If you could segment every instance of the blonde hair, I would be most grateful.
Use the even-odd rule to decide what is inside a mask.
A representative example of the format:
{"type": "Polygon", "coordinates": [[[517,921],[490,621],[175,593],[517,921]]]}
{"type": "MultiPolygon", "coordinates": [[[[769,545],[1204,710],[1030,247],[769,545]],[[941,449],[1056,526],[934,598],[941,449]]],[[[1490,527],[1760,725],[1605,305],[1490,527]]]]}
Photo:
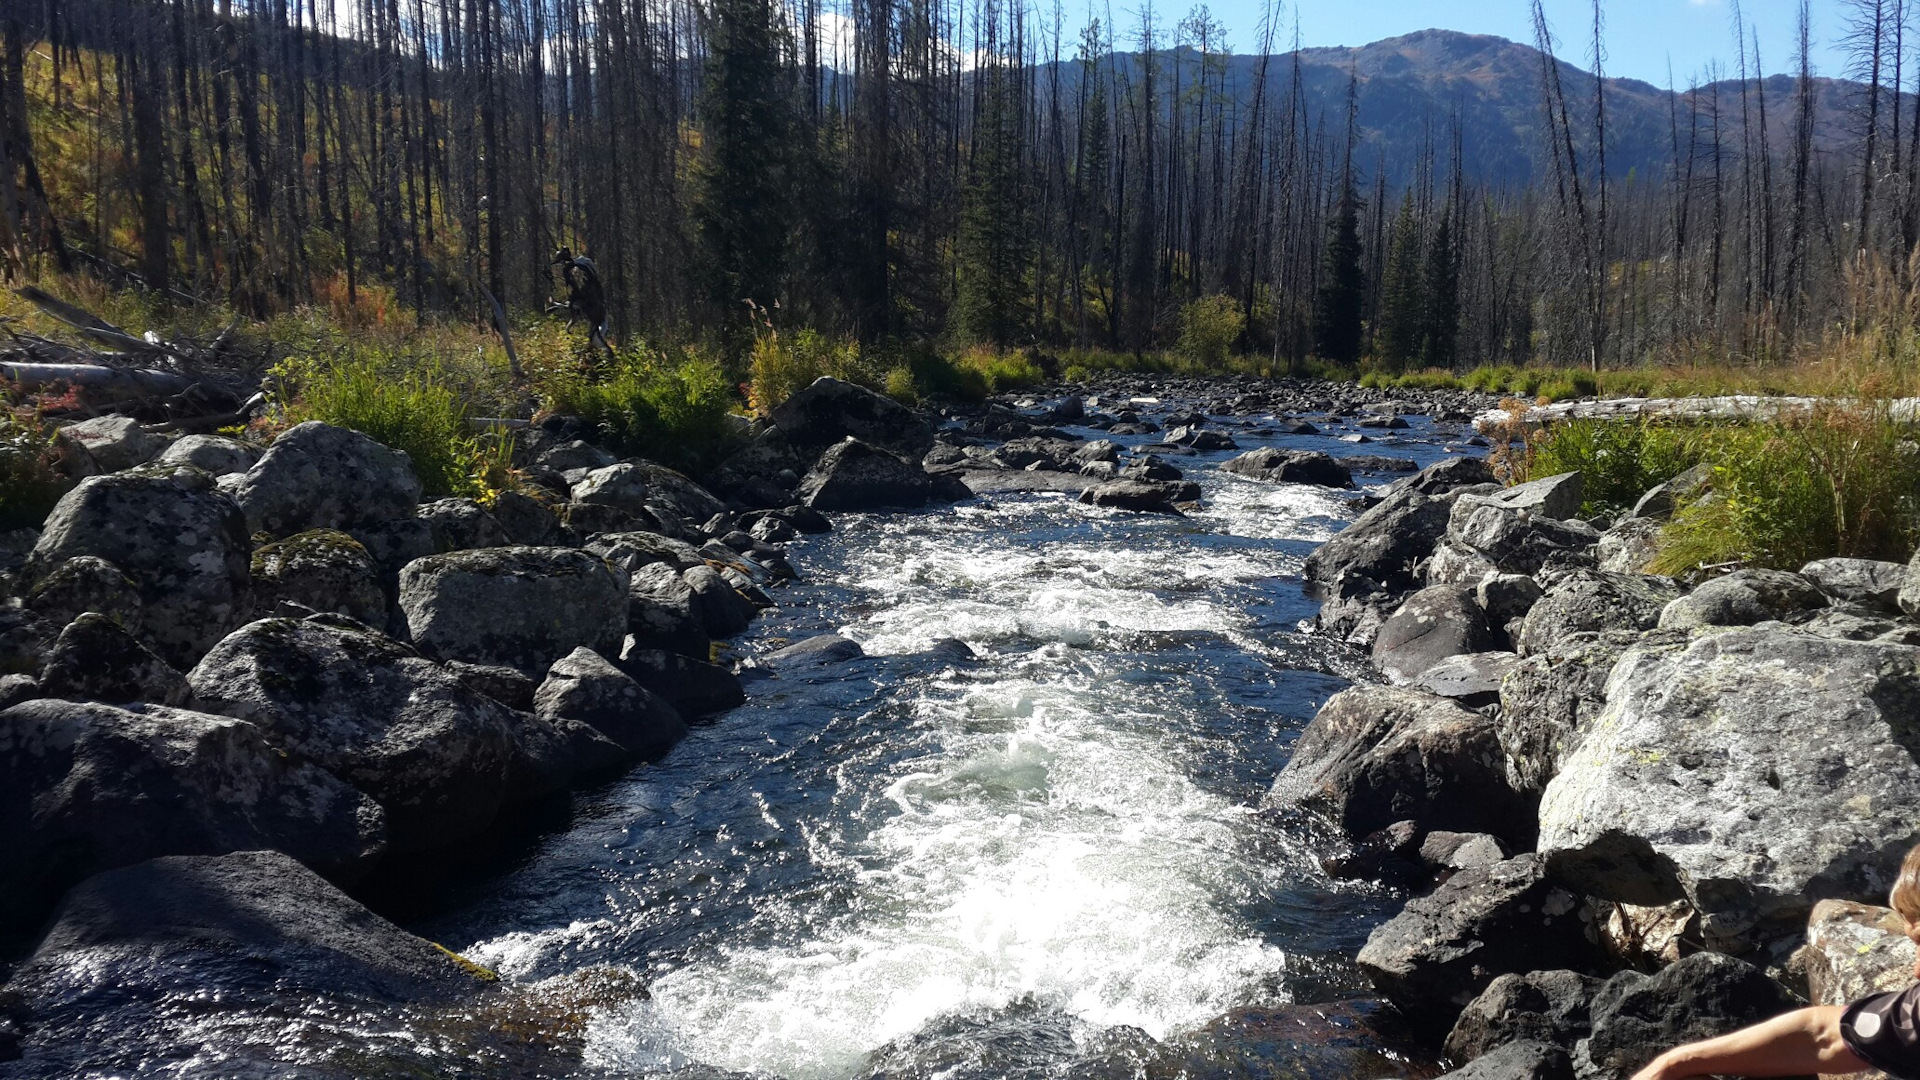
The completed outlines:
{"type": "Polygon", "coordinates": [[[1920,845],[1916,845],[1905,857],[1889,896],[1889,904],[1907,923],[1910,934],[1920,930],[1920,845]]]}

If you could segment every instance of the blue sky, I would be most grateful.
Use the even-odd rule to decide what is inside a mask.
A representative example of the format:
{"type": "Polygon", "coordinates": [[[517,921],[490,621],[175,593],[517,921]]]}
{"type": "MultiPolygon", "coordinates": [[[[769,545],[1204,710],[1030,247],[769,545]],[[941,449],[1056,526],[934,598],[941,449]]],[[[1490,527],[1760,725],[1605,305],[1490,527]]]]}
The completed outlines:
{"type": "MultiPolygon", "coordinates": [[[[1733,0],[1605,0],[1607,74],[1637,78],[1665,86],[1669,64],[1681,85],[1717,61],[1730,76],[1739,58],[1733,42],[1733,0]]],[[[1533,40],[1528,0],[1292,0],[1286,0],[1282,17],[1289,33],[1296,14],[1304,46],[1358,45],[1428,27],[1492,34],[1524,42],[1533,40]]],[[[1766,72],[1790,72],[1795,64],[1797,0],[1746,0],[1741,4],[1750,36],[1757,30],[1766,72]]],[[[1590,6],[1585,0],[1546,0],[1546,10],[1560,43],[1559,55],[1588,67],[1590,6]]],[[[1811,0],[1814,67],[1820,75],[1843,75],[1844,62],[1837,43],[1844,31],[1839,0],[1811,0]]],[[[1256,30],[1262,11],[1262,0],[1207,0],[1214,17],[1228,26],[1234,52],[1248,52],[1257,47],[1256,30]]],[[[1185,14],[1193,0],[1154,0],[1156,12],[1167,26],[1185,14]]],[[[1139,8],[1126,0],[1109,0],[1116,15],[1139,8]]]]}

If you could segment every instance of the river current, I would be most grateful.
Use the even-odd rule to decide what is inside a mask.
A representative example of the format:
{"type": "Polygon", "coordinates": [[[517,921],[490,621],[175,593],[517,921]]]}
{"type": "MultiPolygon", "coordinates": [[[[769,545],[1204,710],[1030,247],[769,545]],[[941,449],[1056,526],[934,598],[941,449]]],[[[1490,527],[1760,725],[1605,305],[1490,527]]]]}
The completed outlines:
{"type": "MultiPolygon", "coordinates": [[[[784,590],[738,647],[744,657],[830,631],[859,641],[868,659],[751,682],[747,704],[697,728],[662,761],[576,798],[569,828],[530,845],[517,863],[463,888],[452,908],[409,926],[520,983],[604,965],[633,971],[647,996],[594,1009],[584,1023],[586,1074],[655,1075],[698,1067],[798,1080],[909,1074],[952,1077],[1056,1076],[1119,1032],[1164,1039],[1238,1007],[1340,998],[1364,991],[1349,958],[1393,904],[1379,887],[1329,881],[1303,844],[1255,809],[1314,710],[1357,672],[1358,657],[1300,629],[1316,608],[1301,592],[1302,559],[1355,515],[1350,492],[1252,481],[1216,471],[1221,453],[1173,459],[1203,486],[1203,508],[1185,518],[1091,510],[1060,494],[1010,494],[925,513],[841,517],[834,532],[792,546],[804,580],[784,590]],[[947,640],[965,641],[979,659],[957,659],[947,640]]],[[[1399,437],[1359,447],[1332,437],[1237,437],[1243,450],[1266,444],[1437,461],[1445,435],[1418,419],[1399,437]]]]}

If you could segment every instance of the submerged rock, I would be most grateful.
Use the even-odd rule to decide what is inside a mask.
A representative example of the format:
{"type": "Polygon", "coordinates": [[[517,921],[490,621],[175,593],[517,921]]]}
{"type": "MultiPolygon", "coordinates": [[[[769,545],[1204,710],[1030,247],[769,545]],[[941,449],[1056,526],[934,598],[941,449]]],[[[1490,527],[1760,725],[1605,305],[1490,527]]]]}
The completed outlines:
{"type": "Polygon", "coordinates": [[[1248,452],[1221,464],[1219,468],[1223,471],[1262,480],[1286,483],[1300,483],[1350,489],[1355,486],[1349,469],[1327,453],[1318,451],[1291,451],[1274,448],[1261,448],[1248,452]]]}

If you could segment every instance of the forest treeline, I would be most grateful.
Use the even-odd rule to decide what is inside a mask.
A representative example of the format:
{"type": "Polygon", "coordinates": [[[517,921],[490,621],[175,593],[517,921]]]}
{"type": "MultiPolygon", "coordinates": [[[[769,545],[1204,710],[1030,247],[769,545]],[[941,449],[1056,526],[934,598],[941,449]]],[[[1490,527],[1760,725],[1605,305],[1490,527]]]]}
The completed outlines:
{"type": "MultiPolygon", "coordinates": [[[[1802,1],[1794,94],[1763,94],[1757,35],[1733,26],[1734,75],[1669,95],[1670,160],[1650,174],[1610,171],[1606,80],[1569,90],[1553,33],[1535,0],[1541,179],[1523,188],[1491,186],[1463,169],[1459,120],[1435,115],[1416,163],[1397,175],[1359,151],[1354,108],[1306,94],[1297,52],[1276,51],[1288,16],[1275,4],[1253,36],[1253,79],[1228,79],[1228,32],[1202,5],[1169,24],[1152,8],[1079,27],[1009,0],[675,0],[18,0],[0,12],[0,268],[8,277],[88,267],[181,299],[220,299],[249,314],[378,295],[415,310],[483,319],[493,296],[514,310],[538,309],[556,289],[551,255],[562,246],[591,257],[606,285],[614,334],[740,346],[757,326],[806,327],[863,341],[1148,351],[1227,328],[1237,352],[1402,370],[1488,363],[1592,364],[1787,359],[1804,345],[1910,316],[1920,193],[1920,82],[1905,0],[1843,0],[1857,87],[1846,152],[1817,151],[1808,11],[1802,1]]],[[[1601,75],[1603,10],[1572,44],[1601,75]]]]}

